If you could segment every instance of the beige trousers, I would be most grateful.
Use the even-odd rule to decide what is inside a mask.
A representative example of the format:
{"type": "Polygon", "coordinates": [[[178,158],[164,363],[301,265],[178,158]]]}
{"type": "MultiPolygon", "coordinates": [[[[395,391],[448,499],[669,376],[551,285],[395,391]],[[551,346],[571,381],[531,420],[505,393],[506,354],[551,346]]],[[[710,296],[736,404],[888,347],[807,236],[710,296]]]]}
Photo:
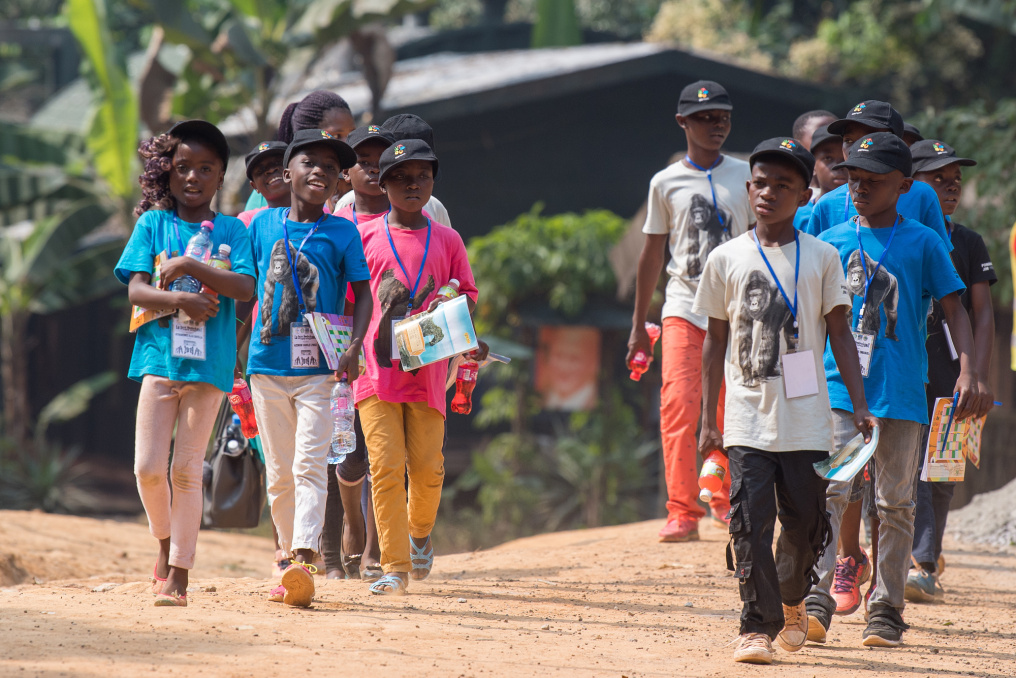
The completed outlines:
{"type": "Polygon", "coordinates": [[[201,382],[174,381],[161,376],[144,375],[138,403],[136,424],[135,473],[140,496],[148,517],[151,534],[158,539],[171,538],[169,566],[192,570],[195,561],[197,537],[202,516],[202,467],[206,450],[223,395],[222,391],[209,384],[201,382]],[[170,445],[176,428],[176,434],[170,469],[170,445]]]}

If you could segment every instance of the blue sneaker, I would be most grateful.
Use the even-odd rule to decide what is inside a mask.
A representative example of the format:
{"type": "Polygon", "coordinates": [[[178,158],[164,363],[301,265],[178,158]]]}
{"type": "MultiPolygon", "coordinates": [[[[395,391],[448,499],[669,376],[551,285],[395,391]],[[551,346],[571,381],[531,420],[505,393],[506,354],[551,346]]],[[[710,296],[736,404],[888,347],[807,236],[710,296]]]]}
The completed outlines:
{"type": "Polygon", "coordinates": [[[934,574],[926,571],[922,568],[912,568],[909,573],[906,582],[904,596],[907,601],[918,603],[931,603],[936,602],[936,588],[941,589],[937,584],[937,579],[934,574]]]}

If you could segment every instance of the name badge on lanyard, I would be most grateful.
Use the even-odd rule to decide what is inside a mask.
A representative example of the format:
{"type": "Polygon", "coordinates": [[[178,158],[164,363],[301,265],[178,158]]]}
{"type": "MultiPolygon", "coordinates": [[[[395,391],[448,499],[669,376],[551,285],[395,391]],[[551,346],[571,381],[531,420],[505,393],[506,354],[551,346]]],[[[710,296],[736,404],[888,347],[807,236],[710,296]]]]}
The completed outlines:
{"type": "MultiPolygon", "coordinates": [[[[423,274],[428,255],[431,236],[431,219],[427,217],[427,233],[424,252],[416,280],[411,290],[406,315],[391,318],[391,360],[399,360],[400,356],[396,340],[395,324],[412,315],[413,303],[417,293],[423,274]]],[[[387,237],[394,256],[408,283],[410,279],[408,272],[400,258],[391,235],[388,222],[388,212],[384,217],[384,223],[387,237]]]]}
{"type": "Polygon", "coordinates": [[[793,302],[785,291],[763,249],[755,231],[751,233],[759,252],[771,275],[793,318],[794,336],[794,345],[788,345],[788,352],[781,356],[782,373],[786,398],[790,399],[817,394],[819,392],[814,353],[811,349],[797,352],[797,343],[799,339],[798,310],[798,286],[800,267],[800,251],[799,232],[794,229],[795,249],[794,297],[793,302]]]}
{"type": "Polygon", "coordinates": [[[183,311],[179,311],[172,319],[171,332],[171,356],[177,358],[204,361],[206,357],[206,326],[204,322],[198,322],[190,318],[183,311]]]}
{"type": "MultiPolygon", "coordinates": [[[[858,244],[858,251],[864,277],[864,287],[862,301],[855,327],[852,331],[857,348],[862,377],[866,378],[869,374],[871,362],[875,346],[876,333],[864,329],[864,319],[868,310],[867,306],[868,302],[870,284],[879,271],[892,243],[898,226],[901,220],[901,215],[897,215],[885,246],[874,268],[869,275],[867,264],[867,256],[864,249],[861,237],[859,217],[854,217],[855,228],[858,244]]],[[[880,309],[876,306],[871,312],[880,315],[880,309]]]]}
{"type": "Polygon", "coordinates": [[[310,326],[304,319],[307,311],[297,270],[297,266],[304,247],[317,230],[327,214],[323,214],[314,224],[297,249],[295,258],[291,252],[292,246],[289,239],[287,222],[290,211],[289,207],[282,213],[282,221],[285,243],[285,250],[299,304],[299,321],[290,324],[290,347],[291,369],[316,369],[320,367],[320,350],[316,339],[310,326]]]}

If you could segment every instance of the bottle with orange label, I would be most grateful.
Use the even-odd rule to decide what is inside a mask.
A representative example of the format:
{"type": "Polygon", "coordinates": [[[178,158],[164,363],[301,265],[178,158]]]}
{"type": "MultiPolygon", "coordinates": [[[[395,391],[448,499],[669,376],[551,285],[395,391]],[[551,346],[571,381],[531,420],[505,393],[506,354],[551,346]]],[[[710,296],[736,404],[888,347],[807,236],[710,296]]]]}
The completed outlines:
{"type": "MultiPolygon", "coordinates": [[[[223,270],[231,270],[231,263],[229,257],[232,248],[227,244],[220,244],[217,252],[211,256],[207,263],[209,266],[223,270]]],[[[209,294],[213,296],[218,296],[217,293],[206,285],[203,285],[200,292],[209,294]]]]}
{"type": "Polygon", "coordinates": [[[728,470],[728,458],[718,450],[714,450],[707,457],[701,470],[698,482],[700,489],[699,499],[704,502],[709,502],[716,493],[721,489],[728,470]]]}

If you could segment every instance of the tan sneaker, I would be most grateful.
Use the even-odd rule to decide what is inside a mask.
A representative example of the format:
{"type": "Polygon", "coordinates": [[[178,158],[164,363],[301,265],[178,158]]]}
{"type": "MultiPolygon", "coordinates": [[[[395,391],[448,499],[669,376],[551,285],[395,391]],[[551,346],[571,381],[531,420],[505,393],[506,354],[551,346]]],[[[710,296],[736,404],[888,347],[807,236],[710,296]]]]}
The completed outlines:
{"type": "Polygon", "coordinates": [[[777,635],[777,643],[788,652],[795,652],[801,649],[807,640],[809,632],[809,620],[804,601],[795,606],[783,605],[785,620],[785,625],[782,631],[777,635]]]}
{"type": "Polygon", "coordinates": [[[746,633],[740,635],[734,653],[734,662],[757,664],[772,664],[774,653],[770,639],[766,634],[758,633],[746,633]]]}
{"type": "Polygon", "coordinates": [[[317,570],[316,566],[306,563],[294,562],[283,572],[281,584],[286,591],[282,602],[287,605],[303,607],[310,607],[315,590],[313,575],[317,570]]]}

